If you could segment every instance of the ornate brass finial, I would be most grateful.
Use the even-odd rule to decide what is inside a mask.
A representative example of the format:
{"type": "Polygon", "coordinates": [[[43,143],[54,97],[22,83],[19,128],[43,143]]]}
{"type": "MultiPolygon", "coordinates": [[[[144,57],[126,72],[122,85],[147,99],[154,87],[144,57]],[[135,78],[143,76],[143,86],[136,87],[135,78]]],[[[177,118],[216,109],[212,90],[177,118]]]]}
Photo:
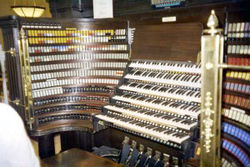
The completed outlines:
{"type": "Polygon", "coordinates": [[[23,28],[21,28],[20,33],[20,37],[21,39],[25,39],[26,35],[25,36],[25,32],[23,28]]]}
{"type": "Polygon", "coordinates": [[[220,29],[217,28],[219,24],[219,22],[214,10],[211,10],[211,13],[208,19],[207,26],[210,28],[205,30],[202,32],[207,33],[213,35],[219,33],[223,31],[224,30],[220,29]]]}
{"type": "Polygon", "coordinates": [[[211,10],[211,13],[208,19],[207,25],[210,29],[214,29],[218,27],[218,19],[216,15],[215,16],[215,11],[213,10],[211,10]]]}

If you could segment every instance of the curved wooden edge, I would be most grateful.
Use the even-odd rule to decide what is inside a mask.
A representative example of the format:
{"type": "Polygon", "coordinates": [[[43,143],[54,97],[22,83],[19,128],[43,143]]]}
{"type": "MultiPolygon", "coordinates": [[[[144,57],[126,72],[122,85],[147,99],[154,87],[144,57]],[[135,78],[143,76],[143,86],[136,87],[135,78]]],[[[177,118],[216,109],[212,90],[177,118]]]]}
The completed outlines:
{"type": "Polygon", "coordinates": [[[70,105],[82,105],[91,106],[89,107],[94,106],[102,106],[108,104],[108,100],[107,102],[103,101],[99,101],[95,100],[92,101],[88,100],[80,100],[82,101],[72,102],[66,102],[54,103],[46,105],[36,106],[34,106],[34,108],[35,110],[44,108],[48,108],[60,106],[67,105],[67,106],[70,105]]]}
{"type": "Polygon", "coordinates": [[[92,132],[93,130],[93,128],[91,120],[57,120],[59,121],[55,121],[48,123],[40,125],[35,129],[29,132],[30,135],[34,137],[37,137],[53,133],[68,131],[81,131],[92,132]]]}
{"type": "MultiPolygon", "coordinates": [[[[93,96],[108,97],[113,94],[113,92],[109,93],[105,93],[93,92],[80,92],[82,93],[78,92],[80,93],[76,92],[78,93],[67,93],[55,95],[47,96],[36,98],[33,99],[36,100],[43,100],[51,98],[60,97],[76,96],[80,96],[84,97],[88,96],[86,97],[93,96]]],[[[112,89],[114,88],[110,88],[110,90],[112,89]]],[[[63,87],[66,88],[68,87],[63,87]]]]}
{"type": "Polygon", "coordinates": [[[81,114],[86,115],[99,114],[101,113],[101,109],[87,109],[85,110],[72,110],[56,111],[54,112],[41,114],[36,116],[37,120],[39,118],[45,117],[56,116],[62,115],[73,114],[81,114]]]}

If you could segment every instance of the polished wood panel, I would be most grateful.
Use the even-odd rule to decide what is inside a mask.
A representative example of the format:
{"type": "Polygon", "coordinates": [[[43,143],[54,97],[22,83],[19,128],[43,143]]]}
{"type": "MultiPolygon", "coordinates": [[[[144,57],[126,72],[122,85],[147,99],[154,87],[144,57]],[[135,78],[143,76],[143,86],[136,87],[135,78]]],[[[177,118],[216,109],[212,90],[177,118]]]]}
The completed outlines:
{"type": "Polygon", "coordinates": [[[67,131],[73,131],[77,130],[82,131],[92,131],[93,128],[92,123],[90,120],[57,120],[59,121],[54,121],[47,124],[40,125],[35,129],[32,131],[30,131],[30,135],[33,136],[38,136],[47,135],[47,134],[60,132],[67,131]]]}
{"type": "Polygon", "coordinates": [[[122,166],[112,161],[98,156],[89,152],[78,149],[72,149],[65,151],[55,156],[41,160],[41,167],[85,167],[120,167],[122,166]]]}
{"type": "Polygon", "coordinates": [[[199,53],[201,44],[200,43],[201,34],[203,29],[202,24],[198,23],[180,23],[176,24],[168,24],[146,25],[137,25],[136,29],[134,42],[132,46],[132,59],[141,59],[164,60],[170,60],[185,61],[189,61],[196,62],[197,54],[199,53]]]}

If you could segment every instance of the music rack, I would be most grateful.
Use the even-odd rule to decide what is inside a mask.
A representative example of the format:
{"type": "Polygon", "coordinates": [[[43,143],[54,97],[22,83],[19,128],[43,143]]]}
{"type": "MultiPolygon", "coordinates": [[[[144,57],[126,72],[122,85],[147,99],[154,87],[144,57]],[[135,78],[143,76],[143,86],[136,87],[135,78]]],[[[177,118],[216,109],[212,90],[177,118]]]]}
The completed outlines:
{"type": "Polygon", "coordinates": [[[35,136],[39,136],[53,132],[62,131],[69,129],[85,129],[92,130],[85,124],[91,124],[90,115],[101,112],[101,106],[108,103],[109,96],[113,94],[115,85],[117,85],[130,57],[130,43],[128,35],[131,34],[128,22],[121,20],[108,20],[79,19],[63,20],[41,19],[37,20],[27,19],[22,19],[14,17],[2,18],[1,25],[3,32],[11,38],[5,38],[5,50],[10,50],[10,48],[15,48],[15,55],[11,57],[7,58],[9,76],[10,100],[18,99],[21,105],[15,107],[24,119],[31,134],[35,136]],[[12,26],[14,29],[7,29],[12,26]]]}

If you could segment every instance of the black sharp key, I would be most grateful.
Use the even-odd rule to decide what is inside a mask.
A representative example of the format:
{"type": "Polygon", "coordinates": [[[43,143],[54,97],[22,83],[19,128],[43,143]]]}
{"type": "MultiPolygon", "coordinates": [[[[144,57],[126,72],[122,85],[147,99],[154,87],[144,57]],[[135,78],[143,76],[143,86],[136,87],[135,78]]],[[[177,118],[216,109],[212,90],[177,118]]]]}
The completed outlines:
{"type": "Polygon", "coordinates": [[[194,77],[191,81],[191,82],[195,82],[195,80],[200,76],[198,76],[194,77]]]}
{"type": "Polygon", "coordinates": [[[145,102],[149,102],[148,103],[156,99],[150,98],[146,100],[145,101],[145,102]]]}
{"type": "Polygon", "coordinates": [[[164,132],[164,134],[168,134],[168,135],[173,133],[176,132],[172,130],[168,130],[164,132]]]}
{"type": "Polygon", "coordinates": [[[149,111],[142,109],[137,111],[137,112],[141,113],[145,113],[149,111]]]}
{"type": "Polygon", "coordinates": [[[139,84],[135,83],[133,83],[128,86],[132,87],[135,87],[139,84]]]}
{"type": "Polygon", "coordinates": [[[165,101],[165,102],[160,105],[162,105],[166,106],[170,104],[172,102],[168,101],[165,101]]]}
{"type": "Polygon", "coordinates": [[[164,101],[161,101],[163,100],[157,99],[155,100],[151,103],[159,104],[164,101]]]}
{"type": "Polygon", "coordinates": [[[191,120],[185,120],[181,122],[181,123],[189,125],[192,124],[191,120]]]}
{"type": "Polygon", "coordinates": [[[197,92],[195,95],[195,97],[199,97],[200,93],[201,92],[197,92]]]}
{"type": "Polygon", "coordinates": [[[169,120],[174,118],[176,116],[170,115],[166,115],[162,117],[162,119],[166,119],[169,120]]]}
{"type": "Polygon", "coordinates": [[[166,92],[169,88],[167,88],[163,87],[158,90],[158,91],[162,92],[166,92]]]}
{"type": "Polygon", "coordinates": [[[154,112],[150,111],[146,113],[143,114],[150,115],[154,115],[156,113],[154,112]]]}
{"type": "Polygon", "coordinates": [[[143,72],[144,71],[142,71],[138,71],[133,74],[134,75],[140,76],[143,72]]]}
{"type": "Polygon", "coordinates": [[[153,125],[149,125],[145,128],[149,129],[153,129],[157,127],[153,125]]]}
{"type": "Polygon", "coordinates": [[[155,86],[150,90],[155,91],[160,88],[159,86],[155,86]]]}
{"type": "Polygon", "coordinates": [[[174,119],[171,121],[179,122],[183,120],[182,118],[178,118],[178,117],[174,119]]]}
{"type": "Polygon", "coordinates": [[[193,92],[189,95],[192,96],[195,92],[196,91],[191,91],[193,92]]]}
{"type": "Polygon", "coordinates": [[[165,114],[163,113],[158,113],[153,116],[155,117],[159,117],[159,118],[163,116],[165,114]]]}
{"type": "Polygon", "coordinates": [[[138,100],[143,101],[148,98],[146,97],[142,96],[137,99],[138,100]]]}
{"type": "Polygon", "coordinates": [[[143,84],[140,84],[135,88],[141,88],[146,85],[143,84]]]}
{"type": "Polygon", "coordinates": [[[167,79],[170,79],[175,76],[175,74],[171,74],[171,76],[167,79]]]}
{"type": "Polygon", "coordinates": [[[164,79],[168,79],[172,74],[171,73],[167,73],[163,78],[164,79]]]}
{"type": "Polygon", "coordinates": [[[197,82],[200,78],[201,77],[200,74],[198,78],[197,76],[197,79],[194,81],[197,82]]]}
{"type": "Polygon", "coordinates": [[[148,89],[148,90],[152,88],[154,86],[150,85],[147,85],[142,88],[144,89],[148,89]]]}
{"type": "Polygon", "coordinates": [[[156,127],[158,128],[154,129],[154,131],[161,132],[166,131],[164,130],[167,130],[160,127],[156,127]]]}
{"type": "Polygon", "coordinates": [[[165,74],[166,73],[159,73],[156,78],[162,78],[165,74]]]}

